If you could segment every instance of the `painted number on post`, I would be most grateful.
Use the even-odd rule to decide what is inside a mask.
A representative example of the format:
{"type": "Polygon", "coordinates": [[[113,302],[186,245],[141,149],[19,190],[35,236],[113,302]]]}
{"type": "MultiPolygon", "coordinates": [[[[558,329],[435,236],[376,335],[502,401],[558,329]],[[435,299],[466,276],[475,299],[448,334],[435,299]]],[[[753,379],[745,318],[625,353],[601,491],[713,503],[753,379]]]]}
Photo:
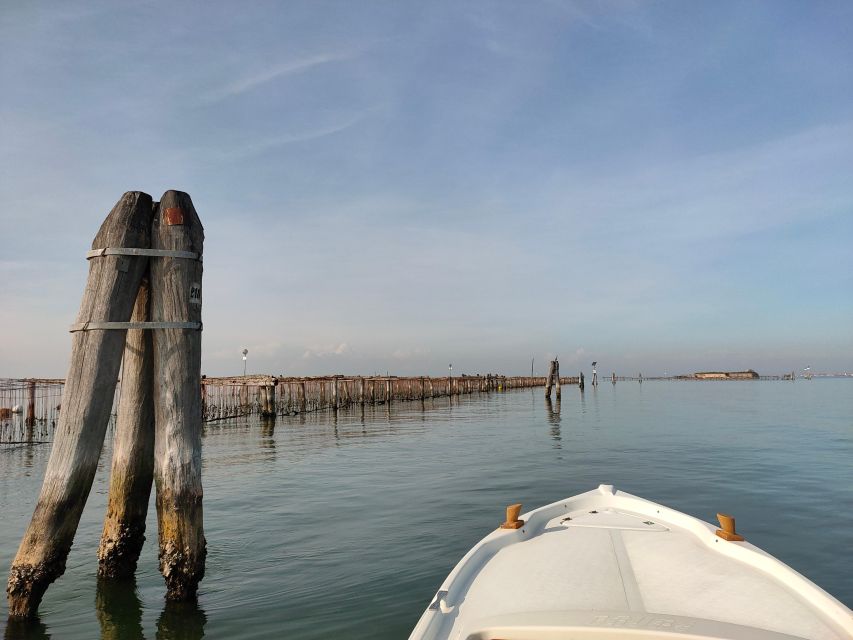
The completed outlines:
{"type": "Polygon", "coordinates": [[[194,304],[201,305],[201,285],[198,283],[192,283],[190,290],[190,304],[194,304]]]}

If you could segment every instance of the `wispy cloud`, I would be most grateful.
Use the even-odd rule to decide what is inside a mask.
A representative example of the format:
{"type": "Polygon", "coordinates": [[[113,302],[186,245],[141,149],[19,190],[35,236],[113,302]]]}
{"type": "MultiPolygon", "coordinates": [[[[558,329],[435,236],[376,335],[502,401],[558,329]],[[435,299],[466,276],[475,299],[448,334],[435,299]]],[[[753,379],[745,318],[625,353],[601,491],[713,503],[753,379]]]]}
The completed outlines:
{"type": "Polygon", "coordinates": [[[305,349],[302,359],[321,358],[344,355],[350,352],[351,350],[350,346],[344,342],[337,344],[331,344],[316,346],[312,346],[305,349]]]}
{"type": "Polygon", "coordinates": [[[345,120],[326,126],[295,133],[288,133],[275,136],[268,136],[260,140],[244,145],[221,150],[217,155],[220,160],[229,161],[250,157],[273,149],[291,144],[322,138],[342,132],[354,126],[364,119],[369,112],[364,112],[351,117],[345,120]]]}
{"type": "Polygon", "coordinates": [[[427,349],[417,347],[413,348],[397,348],[391,353],[392,358],[399,360],[406,360],[415,357],[422,357],[430,353],[427,349]]]}
{"type": "Polygon", "coordinates": [[[203,98],[203,103],[212,104],[248,92],[262,85],[286,76],[302,73],[316,67],[335,62],[345,61],[358,56],[360,51],[342,51],[340,52],[328,52],[299,59],[280,62],[264,69],[251,72],[207,93],[203,98]]]}

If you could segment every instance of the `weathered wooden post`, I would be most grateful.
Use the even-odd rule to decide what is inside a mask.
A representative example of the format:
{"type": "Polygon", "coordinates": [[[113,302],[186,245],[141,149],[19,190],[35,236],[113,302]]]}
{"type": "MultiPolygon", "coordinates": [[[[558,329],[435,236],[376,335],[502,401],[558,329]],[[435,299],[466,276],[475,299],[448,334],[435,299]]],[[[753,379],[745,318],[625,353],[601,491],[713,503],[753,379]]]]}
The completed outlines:
{"type": "Polygon", "coordinates": [[[36,420],[35,416],[36,384],[35,380],[31,380],[28,382],[27,401],[27,411],[25,421],[25,426],[30,427],[34,427],[36,420]]]}
{"type": "MultiPolygon", "coordinates": [[[[153,479],[154,457],[153,350],[153,332],[142,329],[130,329],[127,334],[122,367],[121,391],[115,433],[107,510],[98,555],[99,562],[98,576],[110,578],[129,578],[134,574],[141,549],[145,540],[146,518],[153,479]]],[[[145,278],[139,289],[131,320],[136,323],[150,321],[149,304],[149,283],[145,278]]]]}
{"type": "Polygon", "coordinates": [[[163,194],[152,230],[152,248],[159,250],[186,251],[198,258],[156,257],[151,259],[151,315],[153,322],[184,322],[194,324],[195,328],[159,329],[154,332],[153,347],[155,426],[155,471],[160,570],[166,581],[168,600],[186,600],[195,596],[199,581],[203,578],[206,544],[203,529],[201,466],[201,429],[200,392],[202,281],[203,228],[188,194],[170,190],[163,194]]]}
{"type": "Polygon", "coordinates": [[[278,394],[279,399],[277,407],[277,414],[284,415],[289,415],[291,411],[292,393],[290,384],[280,377],[275,379],[279,389],[278,394]]]}
{"type": "Polygon", "coordinates": [[[276,388],[274,384],[265,384],[260,387],[261,412],[261,416],[266,418],[275,417],[276,415],[276,388]]]}
{"type": "Polygon", "coordinates": [[[584,390],[585,385],[584,380],[584,375],[582,371],[579,374],[578,382],[580,391],[583,392],[584,390]]]}
{"type": "MultiPolygon", "coordinates": [[[[87,284],[73,331],[71,360],[53,445],[41,491],[31,520],[12,565],[7,587],[10,618],[34,617],[47,586],[64,573],[66,559],[94,478],[110,415],[127,330],[106,323],[127,322],[130,318],[146,263],[145,258],[101,251],[90,260],[87,284]]],[[[104,221],[93,242],[93,249],[149,248],[150,244],[152,209],[152,197],[140,192],[126,192],[104,221]]]]}
{"type": "Polygon", "coordinates": [[[560,402],[561,396],[561,383],[560,378],[559,363],[557,359],[555,359],[555,392],[556,400],[560,402]]]}
{"type": "Polygon", "coordinates": [[[551,391],[553,384],[553,380],[556,367],[556,361],[552,360],[550,363],[549,370],[548,374],[546,378],[545,391],[545,397],[550,399],[551,395],[551,391]]]}
{"type": "Polygon", "coordinates": [[[202,396],[201,400],[202,404],[202,416],[207,419],[208,409],[208,392],[207,385],[205,382],[205,377],[206,376],[202,375],[202,384],[201,388],[202,396]]]}
{"type": "Polygon", "coordinates": [[[611,381],[614,386],[616,383],[616,376],[615,372],[613,372],[611,377],[611,381]]]}
{"type": "Polygon", "coordinates": [[[359,403],[364,406],[365,403],[365,381],[363,377],[359,377],[359,403]]]}

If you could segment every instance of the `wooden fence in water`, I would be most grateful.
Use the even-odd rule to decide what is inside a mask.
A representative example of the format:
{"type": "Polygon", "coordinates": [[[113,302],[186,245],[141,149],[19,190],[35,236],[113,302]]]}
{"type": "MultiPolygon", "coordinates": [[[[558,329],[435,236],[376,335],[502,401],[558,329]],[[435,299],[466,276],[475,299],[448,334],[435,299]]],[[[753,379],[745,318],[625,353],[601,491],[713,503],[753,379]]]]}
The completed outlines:
{"type": "MultiPolygon", "coordinates": [[[[203,418],[208,421],[258,414],[270,416],[338,409],[360,404],[383,404],[388,402],[417,400],[545,386],[546,376],[509,376],[489,374],[435,377],[359,376],[283,377],[260,375],[228,377],[203,377],[201,381],[203,418]]],[[[28,378],[24,379],[0,379],[0,444],[48,441],[59,416],[64,386],[64,379],[28,378]]],[[[693,380],[688,376],[646,377],[640,376],[616,376],[602,377],[602,382],[657,380],[693,380]]],[[[562,385],[578,385],[579,376],[560,377],[562,385]]],[[[787,374],[780,376],[761,376],[761,380],[790,380],[794,377],[787,374]]],[[[121,392],[120,380],[115,393],[113,414],[115,414],[121,392]]]]}
{"type": "Polygon", "coordinates": [[[32,443],[48,439],[58,417],[60,409],[64,380],[60,379],[0,379],[0,444],[32,443]]]}
{"type": "MultiPolygon", "coordinates": [[[[449,377],[342,376],[310,377],[290,377],[256,376],[217,378],[203,378],[202,383],[203,415],[207,421],[254,414],[265,416],[287,415],[324,410],[333,410],[361,404],[382,404],[398,401],[407,401],[502,391],[523,388],[545,386],[545,377],[484,375],[449,377]]],[[[578,377],[561,378],[564,384],[577,384],[578,377]]]]}
{"type": "MultiPolygon", "coordinates": [[[[359,404],[382,404],[390,402],[417,400],[545,386],[545,377],[490,375],[448,377],[344,376],[305,377],[247,376],[201,378],[202,403],[204,420],[209,421],[255,414],[268,415],[285,415],[343,408],[359,404]]],[[[19,444],[49,441],[60,414],[65,380],[61,379],[29,378],[25,379],[0,379],[0,444],[19,444]]],[[[112,412],[115,416],[121,392],[120,380],[115,392],[112,412]]],[[[561,384],[577,384],[578,377],[562,377],[561,384]]]]}

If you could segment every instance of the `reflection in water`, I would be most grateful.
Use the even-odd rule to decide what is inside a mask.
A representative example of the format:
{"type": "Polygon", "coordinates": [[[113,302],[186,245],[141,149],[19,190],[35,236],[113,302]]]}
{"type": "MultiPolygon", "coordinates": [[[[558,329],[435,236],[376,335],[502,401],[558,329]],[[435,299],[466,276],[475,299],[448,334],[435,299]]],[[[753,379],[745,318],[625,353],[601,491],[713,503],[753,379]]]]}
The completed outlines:
{"type": "Polygon", "coordinates": [[[261,422],[261,436],[264,438],[273,442],[273,447],[275,446],[273,438],[275,435],[275,416],[261,416],[260,420],[261,422]]]}
{"type": "Polygon", "coordinates": [[[276,422],[275,417],[260,417],[260,432],[261,438],[260,440],[261,448],[271,454],[271,459],[275,460],[275,430],[276,422]]]}
{"type": "Polygon", "coordinates": [[[562,447],[560,443],[562,439],[560,430],[561,414],[561,402],[558,398],[554,404],[550,397],[546,396],[546,406],[548,417],[548,421],[551,425],[550,433],[551,439],[555,442],[554,447],[558,449],[562,447]]]}
{"type": "MultiPolygon", "coordinates": [[[[260,416],[232,418],[205,423],[203,436],[205,440],[205,463],[208,469],[226,467],[232,472],[237,465],[256,465],[262,462],[268,463],[283,459],[296,462],[322,448],[342,446],[355,439],[374,438],[385,438],[389,435],[431,431],[436,422],[449,420],[450,399],[444,397],[407,402],[355,405],[341,408],[337,411],[311,411],[277,416],[274,422],[260,416]],[[252,449],[244,448],[248,439],[252,442],[252,449]]],[[[475,396],[464,396],[453,401],[453,410],[465,410],[466,406],[478,406],[482,401],[475,396]]],[[[535,397],[538,407],[542,397],[531,390],[531,397],[535,397]]]]}
{"type": "MultiPolygon", "coordinates": [[[[99,579],[97,583],[96,600],[96,609],[102,640],[144,640],[142,621],[142,605],[137,593],[135,581],[119,581],[99,579]]],[[[156,639],[161,640],[197,640],[203,637],[206,616],[196,602],[167,602],[157,622],[156,639]]],[[[49,638],[44,625],[40,625],[42,634],[29,632],[29,635],[9,635],[9,627],[6,638],[49,638]]]]}
{"type": "Polygon", "coordinates": [[[274,416],[270,417],[265,416],[260,418],[261,435],[265,438],[273,438],[275,432],[276,420],[274,416]]]}
{"type": "Polygon", "coordinates": [[[99,579],[97,583],[95,603],[97,616],[100,626],[102,640],[140,640],[144,639],[141,620],[142,614],[142,607],[136,589],[135,580],[122,581],[99,579]]]}
{"type": "Polygon", "coordinates": [[[157,622],[156,640],[198,640],[204,636],[204,627],[207,620],[204,611],[198,607],[197,602],[167,602],[157,622]]]}
{"type": "Polygon", "coordinates": [[[46,626],[38,618],[21,620],[13,619],[7,620],[7,625],[4,634],[4,640],[47,640],[51,638],[46,626]]]}
{"type": "Polygon", "coordinates": [[[598,386],[596,385],[593,389],[593,403],[594,415],[596,419],[596,424],[600,415],[599,408],[598,386]]]}

